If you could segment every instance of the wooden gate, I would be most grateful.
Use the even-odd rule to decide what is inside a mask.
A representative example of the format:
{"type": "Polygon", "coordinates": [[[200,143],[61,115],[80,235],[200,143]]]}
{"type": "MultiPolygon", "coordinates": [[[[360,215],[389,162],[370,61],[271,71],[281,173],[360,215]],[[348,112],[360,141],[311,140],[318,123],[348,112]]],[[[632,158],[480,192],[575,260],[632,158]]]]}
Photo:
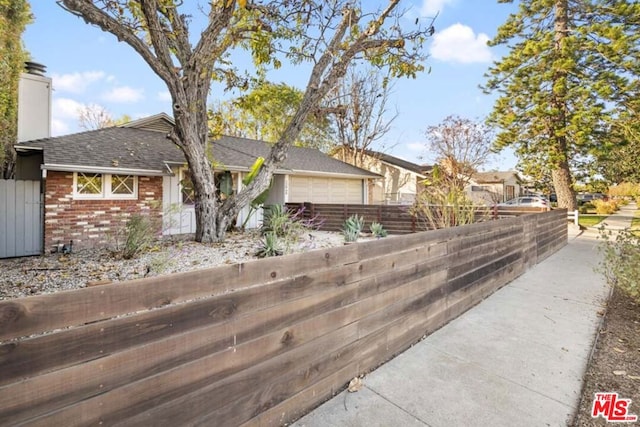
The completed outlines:
{"type": "Polygon", "coordinates": [[[43,231],[42,210],[40,190],[40,181],[0,180],[0,258],[4,258],[42,254],[43,231]]]}

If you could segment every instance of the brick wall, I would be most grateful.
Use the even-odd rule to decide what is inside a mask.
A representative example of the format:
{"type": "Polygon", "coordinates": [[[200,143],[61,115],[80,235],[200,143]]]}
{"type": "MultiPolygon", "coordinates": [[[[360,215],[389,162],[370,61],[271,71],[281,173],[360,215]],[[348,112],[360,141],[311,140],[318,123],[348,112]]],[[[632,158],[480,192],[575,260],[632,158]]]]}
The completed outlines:
{"type": "Polygon", "coordinates": [[[45,186],[44,233],[46,254],[56,245],[68,243],[72,239],[74,250],[109,246],[114,244],[114,240],[117,233],[122,231],[128,217],[134,213],[148,214],[157,219],[158,227],[157,233],[161,234],[162,177],[138,177],[138,200],[73,200],[73,173],[48,171],[45,186]]]}

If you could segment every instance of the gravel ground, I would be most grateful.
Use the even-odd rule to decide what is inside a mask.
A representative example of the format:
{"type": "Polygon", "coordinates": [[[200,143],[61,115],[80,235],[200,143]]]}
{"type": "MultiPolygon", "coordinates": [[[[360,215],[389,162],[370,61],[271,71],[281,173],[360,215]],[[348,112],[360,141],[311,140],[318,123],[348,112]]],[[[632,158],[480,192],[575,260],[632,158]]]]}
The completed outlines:
{"type": "MultiPolygon", "coordinates": [[[[255,253],[259,246],[260,236],[258,232],[230,233],[224,243],[202,245],[191,241],[160,241],[148,251],[131,260],[120,259],[107,249],[79,251],[66,255],[61,254],[0,260],[0,300],[80,288],[91,284],[121,281],[207,268],[225,264],[230,264],[255,259],[255,253]]],[[[291,251],[299,252],[342,245],[344,240],[340,233],[314,231],[301,237],[291,251]]]]}

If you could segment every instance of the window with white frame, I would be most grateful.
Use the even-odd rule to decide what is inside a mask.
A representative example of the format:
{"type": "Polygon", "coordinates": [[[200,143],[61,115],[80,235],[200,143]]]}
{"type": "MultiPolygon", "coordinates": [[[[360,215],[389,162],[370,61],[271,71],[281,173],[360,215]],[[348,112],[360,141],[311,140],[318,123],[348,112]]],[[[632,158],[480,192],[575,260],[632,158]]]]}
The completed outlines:
{"type": "Polygon", "coordinates": [[[99,173],[88,173],[76,172],[74,175],[74,189],[73,194],[75,199],[137,199],[138,182],[137,177],[132,175],[103,174],[99,173]]]}

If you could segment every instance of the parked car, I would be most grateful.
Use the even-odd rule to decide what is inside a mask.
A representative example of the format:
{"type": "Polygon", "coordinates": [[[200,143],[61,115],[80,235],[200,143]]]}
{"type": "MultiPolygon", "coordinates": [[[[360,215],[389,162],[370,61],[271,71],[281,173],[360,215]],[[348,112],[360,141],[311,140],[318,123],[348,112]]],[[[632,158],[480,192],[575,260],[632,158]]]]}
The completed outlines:
{"type": "Polygon", "coordinates": [[[581,193],[577,194],[577,201],[579,205],[583,205],[583,204],[592,202],[595,200],[600,199],[604,199],[605,195],[601,193],[581,193]]]}
{"type": "Polygon", "coordinates": [[[502,203],[497,204],[498,207],[527,207],[548,208],[550,205],[549,201],[546,198],[538,196],[522,196],[507,201],[502,203]]]}

